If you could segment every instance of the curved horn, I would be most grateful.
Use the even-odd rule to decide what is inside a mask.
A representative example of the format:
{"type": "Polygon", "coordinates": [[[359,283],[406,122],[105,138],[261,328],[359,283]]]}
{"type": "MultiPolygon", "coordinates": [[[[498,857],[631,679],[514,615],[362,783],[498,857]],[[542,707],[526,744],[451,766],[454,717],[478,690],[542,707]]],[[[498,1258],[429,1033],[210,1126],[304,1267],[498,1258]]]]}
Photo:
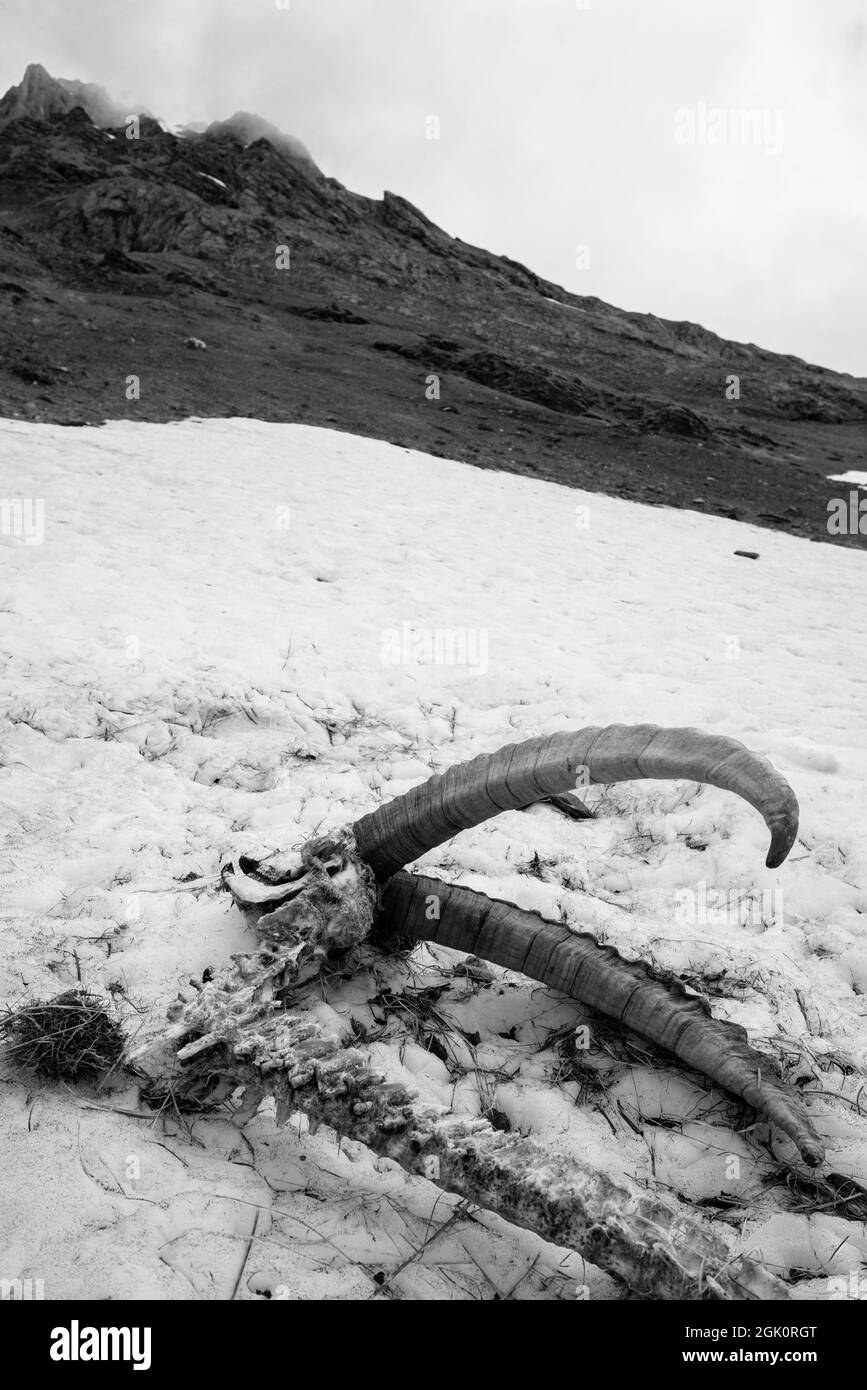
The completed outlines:
{"type": "Polygon", "coordinates": [[[654,1042],[743,1101],[790,1136],[810,1167],[821,1163],[825,1152],[802,1102],[782,1081],[772,1058],[751,1048],[746,1031],[739,1025],[713,1018],[703,1000],[687,994],[678,980],[659,980],[643,962],[626,962],[614,948],[509,903],[428,877],[400,872],[393,876],[382,893],[382,912],[376,924],[377,933],[406,940],[437,942],[521,973],[590,1006],[654,1042]],[[437,902],[437,915],[431,918],[429,909],[432,900],[437,902]]]}
{"type": "Polygon", "coordinates": [[[649,724],[597,726],[517,743],[453,767],[362,818],[353,826],[359,853],[382,880],[457,833],[501,813],[574,788],[581,774],[581,785],[639,779],[690,779],[735,792],[759,810],[772,834],[766,865],[772,868],[782,863],[794,843],[798,827],[798,802],[790,786],[765,757],[753,753],[737,740],[688,728],[666,728],[649,724]]]}

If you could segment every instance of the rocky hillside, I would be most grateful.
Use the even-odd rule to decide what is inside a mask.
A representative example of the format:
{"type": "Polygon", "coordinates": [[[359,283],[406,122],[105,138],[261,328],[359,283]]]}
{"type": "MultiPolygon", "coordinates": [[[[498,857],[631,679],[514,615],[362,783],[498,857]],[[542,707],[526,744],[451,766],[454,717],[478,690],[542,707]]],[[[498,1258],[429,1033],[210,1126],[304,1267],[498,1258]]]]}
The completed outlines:
{"type": "Polygon", "coordinates": [[[376,201],[354,194],[322,172],[301,143],[245,112],[205,128],[170,132],[145,112],[132,121],[99,87],[52,78],[33,65],[0,104],[0,414],[71,423],[121,417],[148,420],[234,415],[332,425],[491,468],[519,472],[619,496],[741,518],[818,539],[865,546],[867,537],[827,535],[827,500],[848,490],[826,475],[864,468],[867,382],[719,337],[698,325],[625,312],[593,298],[572,295],[515,262],[453,239],[395,193],[376,201]],[[139,378],[139,398],[127,399],[131,375],[139,378]],[[190,336],[204,341],[207,352],[189,351],[190,336]]]}

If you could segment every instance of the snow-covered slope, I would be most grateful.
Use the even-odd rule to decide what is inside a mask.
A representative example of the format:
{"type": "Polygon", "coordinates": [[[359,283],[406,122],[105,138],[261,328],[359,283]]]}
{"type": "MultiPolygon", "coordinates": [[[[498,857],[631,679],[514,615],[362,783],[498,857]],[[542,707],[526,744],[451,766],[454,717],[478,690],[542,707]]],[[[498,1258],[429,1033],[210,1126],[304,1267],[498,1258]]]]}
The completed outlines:
{"type": "MultiPolygon", "coordinates": [[[[867,1125],[855,1101],[867,1066],[867,1011],[864,568],[862,555],[692,513],[654,509],[466,466],[336,432],[239,420],[178,423],[66,429],[0,421],[0,497],[23,500],[3,511],[0,551],[0,827],[6,840],[0,878],[0,998],[9,1005],[76,985],[114,992],[125,1024],[143,1039],[157,1033],[176,990],[251,941],[213,877],[225,850],[285,848],[350,819],[450,763],[525,736],[606,722],[692,723],[737,737],[770,757],[794,785],[802,805],[801,838],[781,871],[766,871],[763,821],[734,796],[689,784],[638,783],[604,792],[597,821],[576,825],[546,806],[503,816],[428,855],[430,871],[565,920],[681,975],[817,1092],[812,1108],[835,1170],[867,1183],[867,1125]]],[[[619,1296],[608,1277],[492,1217],[467,1218],[456,1201],[325,1133],[276,1132],[266,1110],[242,1133],[223,1118],[160,1126],[139,1117],[135,1088],[94,1097],[18,1081],[8,1067],[0,1095],[0,1205],[12,1219],[0,1277],[45,1277],[47,1297],[373,1297],[534,1297],[619,1296]]],[[[865,1226],[830,1211],[791,1215],[789,1192],[763,1181],[773,1169],[759,1128],[735,1134],[740,1113],[695,1078],[606,1038],[590,1049],[594,1085],[557,1051],[582,1011],[514,977],[483,988],[451,973],[457,957],[443,951],[382,969],[392,991],[444,981],[445,1059],[426,1050],[424,1020],[369,1009],[378,984],[369,977],[330,992],[322,1007],[336,1024],[389,1022],[371,1048],[379,1066],[460,1110],[494,1108],[553,1147],[570,1147],[617,1178],[691,1202],[732,1200],[721,1224],[734,1245],[817,1277],[798,1291],[828,1297],[827,1276],[846,1277],[867,1258],[865,1226]]]]}

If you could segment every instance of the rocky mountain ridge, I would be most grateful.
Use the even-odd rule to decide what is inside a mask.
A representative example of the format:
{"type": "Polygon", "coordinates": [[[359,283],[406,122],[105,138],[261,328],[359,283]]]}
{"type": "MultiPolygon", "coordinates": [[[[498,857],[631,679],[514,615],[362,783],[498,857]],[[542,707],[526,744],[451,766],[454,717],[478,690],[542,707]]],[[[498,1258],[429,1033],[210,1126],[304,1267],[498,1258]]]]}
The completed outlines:
{"type": "Polygon", "coordinates": [[[94,124],[108,128],[121,125],[127,113],[121,104],[114,101],[105,90],[97,85],[74,80],[52,77],[41,64],[29,64],[20,83],[10,88],[0,100],[0,128],[18,119],[49,120],[54,117],[64,115],[78,108],[83,110],[94,124]]]}

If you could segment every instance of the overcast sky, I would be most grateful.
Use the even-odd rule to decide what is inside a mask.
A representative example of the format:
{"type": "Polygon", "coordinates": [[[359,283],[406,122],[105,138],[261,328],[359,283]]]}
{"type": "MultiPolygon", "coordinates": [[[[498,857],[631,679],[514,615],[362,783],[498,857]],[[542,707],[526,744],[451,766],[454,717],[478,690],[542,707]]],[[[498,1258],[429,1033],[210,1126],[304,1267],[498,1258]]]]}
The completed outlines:
{"type": "Polygon", "coordinates": [[[867,0],[418,0],[0,0],[0,91],[19,81],[27,62],[40,62],[56,75],[98,82],[123,102],[145,105],[169,123],[223,118],[237,109],[253,110],[304,141],[322,169],[356,191],[379,197],[386,188],[410,199],[454,236],[514,258],[574,292],[596,295],[623,308],[702,323],[720,334],[867,377],[867,0]]]}

